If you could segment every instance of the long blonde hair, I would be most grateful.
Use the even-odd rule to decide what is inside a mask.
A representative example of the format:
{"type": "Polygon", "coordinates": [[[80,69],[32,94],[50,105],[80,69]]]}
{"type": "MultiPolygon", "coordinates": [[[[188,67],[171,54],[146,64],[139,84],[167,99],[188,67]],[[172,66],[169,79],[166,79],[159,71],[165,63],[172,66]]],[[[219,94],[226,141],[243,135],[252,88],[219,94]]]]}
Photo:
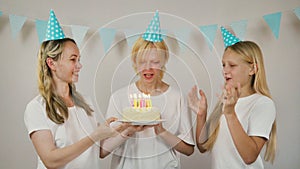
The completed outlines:
{"type": "MultiPolygon", "coordinates": [[[[256,65],[257,69],[256,73],[252,77],[251,85],[255,92],[266,96],[272,98],[267,84],[266,77],[263,60],[263,56],[261,50],[257,44],[253,42],[249,41],[243,41],[235,44],[226,48],[225,51],[230,49],[238,54],[245,61],[250,64],[256,65]]],[[[203,145],[206,150],[211,150],[215,142],[218,135],[220,124],[220,119],[222,112],[222,108],[223,104],[220,100],[216,105],[212,113],[207,121],[208,129],[208,134],[209,138],[203,145]]],[[[266,144],[266,150],[264,158],[266,161],[270,161],[273,163],[275,157],[276,147],[276,119],[272,126],[270,137],[266,144]]]]}
{"type": "Polygon", "coordinates": [[[136,61],[137,58],[144,55],[147,50],[153,48],[155,48],[160,51],[159,54],[163,53],[163,56],[160,57],[165,57],[165,63],[161,69],[162,70],[160,76],[162,79],[163,77],[164,72],[166,69],[165,64],[166,64],[169,58],[169,51],[167,46],[164,40],[160,42],[152,42],[144,40],[142,37],[139,37],[135,43],[132,50],[131,55],[131,59],[133,63],[133,67],[136,72],[137,72],[136,61]]]}
{"type": "MultiPolygon", "coordinates": [[[[62,53],[64,49],[64,44],[69,41],[70,41],[76,44],[74,40],[69,38],[65,38],[65,39],[45,41],[42,43],[38,55],[38,84],[39,92],[44,99],[45,100],[47,116],[48,116],[50,120],[57,124],[62,124],[68,117],[68,108],[67,106],[60,96],[56,95],[58,94],[54,92],[54,84],[51,71],[46,62],[47,58],[51,58],[56,61],[60,58],[62,53]]],[[[70,94],[75,105],[84,109],[89,116],[94,111],[90,107],[85,101],[83,97],[77,92],[74,83],[69,83],[70,94]]]]}

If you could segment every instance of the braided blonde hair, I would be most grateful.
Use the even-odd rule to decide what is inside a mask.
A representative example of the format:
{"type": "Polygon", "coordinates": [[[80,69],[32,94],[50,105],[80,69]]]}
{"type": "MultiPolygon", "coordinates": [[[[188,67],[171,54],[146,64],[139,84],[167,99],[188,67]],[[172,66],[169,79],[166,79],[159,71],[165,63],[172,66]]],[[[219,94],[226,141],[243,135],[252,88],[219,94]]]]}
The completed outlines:
{"type": "MultiPolygon", "coordinates": [[[[47,116],[48,116],[50,120],[57,124],[62,124],[68,117],[68,108],[67,106],[60,96],[57,95],[54,91],[53,80],[51,70],[48,66],[46,62],[47,58],[51,58],[56,61],[60,58],[62,53],[64,49],[64,44],[67,42],[72,42],[76,44],[74,40],[69,38],[65,38],[65,39],[45,41],[42,43],[38,55],[38,84],[39,92],[44,99],[45,100],[47,116]]],[[[92,115],[90,114],[94,111],[90,107],[85,101],[83,97],[76,91],[76,87],[73,83],[69,83],[70,94],[73,101],[75,105],[81,107],[85,110],[88,115],[92,115]]]]}

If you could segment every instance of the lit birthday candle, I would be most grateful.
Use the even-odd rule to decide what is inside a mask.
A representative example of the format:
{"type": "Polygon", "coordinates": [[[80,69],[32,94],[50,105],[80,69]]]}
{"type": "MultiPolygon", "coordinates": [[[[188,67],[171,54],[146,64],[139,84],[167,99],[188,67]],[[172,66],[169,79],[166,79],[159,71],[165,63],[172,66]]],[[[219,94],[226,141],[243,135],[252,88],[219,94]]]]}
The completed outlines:
{"type": "Polygon", "coordinates": [[[142,93],[142,107],[145,108],[147,107],[147,95],[144,93],[142,93]]]}
{"type": "Polygon", "coordinates": [[[133,97],[133,102],[134,108],[138,108],[138,105],[137,96],[134,92],[133,97]]]}
{"type": "Polygon", "coordinates": [[[138,107],[141,109],[143,105],[142,104],[142,96],[139,92],[138,97],[138,107]]]}
{"type": "Polygon", "coordinates": [[[148,108],[152,108],[152,102],[150,97],[151,97],[149,93],[147,96],[148,108]]]}
{"type": "Polygon", "coordinates": [[[150,94],[147,94],[146,97],[146,107],[148,108],[152,108],[152,104],[150,96],[150,94]]]}
{"type": "Polygon", "coordinates": [[[149,101],[148,94],[145,94],[145,95],[146,108],[149,108],[149,101]]]}

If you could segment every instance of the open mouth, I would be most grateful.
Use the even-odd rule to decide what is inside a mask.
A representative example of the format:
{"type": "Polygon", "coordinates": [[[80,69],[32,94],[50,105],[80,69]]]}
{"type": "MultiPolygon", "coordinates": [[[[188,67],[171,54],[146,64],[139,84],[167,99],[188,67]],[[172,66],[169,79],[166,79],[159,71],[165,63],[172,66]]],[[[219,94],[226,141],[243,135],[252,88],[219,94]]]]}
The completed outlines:
{"type": "Polygon", "coordinates": [[[149,79],[148,80],[153,78],[154,74],[152,73],[144,73],[143,75],[145,79],[149,79]]]}
{"type": "Polygon", "coordinates": [[[225,77],[225,81],[230,81],[232,78],[229,77],[225,77]]]}
{"type": "Polygon", "coordinates": [[[74,74],[73,72],[73,76],[78,77],[79,75],[78,71],[77,73],[76,71],[74,74]]]}

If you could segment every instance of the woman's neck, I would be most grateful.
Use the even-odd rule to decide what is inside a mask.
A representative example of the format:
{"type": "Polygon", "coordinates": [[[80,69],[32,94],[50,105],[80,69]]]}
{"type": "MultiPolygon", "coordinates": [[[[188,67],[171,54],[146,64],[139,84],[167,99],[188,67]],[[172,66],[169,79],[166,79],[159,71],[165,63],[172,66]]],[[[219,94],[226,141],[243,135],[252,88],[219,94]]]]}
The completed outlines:
{"type": "Polygon", "coordinates": [[[55,85],[55,90],[58,96],[61,97],[62,101],[63,100],[67,107],[71,107],[74,106],[73,100],[71,96],[70,95],[70,89],[69,84],[58,84],[60,85],[55,85]]]}
{"type": "Polygon", "coordinates": [[[55,86],[55,90],[57,94],[61,97],[66,98],[64,97],[69,97],[69,85],[67,84],[62,84],[64,85],[60,84],[56,84],[55,86]]]}
{"type": "Polygon", "coordinates": [[[241,90],[240,98],[245,97],[246,97],[255,93],[256,93],[254,89],[250,86],[245,87],[247,86],[243,87],[241,90]]]}
{"type": "Polygon", "coordinates": [[[142,92],[146,94],[149,94],[153,96],[162,94],[163,93],[168,90],[169,85],[162,81],[158,81],[151,83],[146,83],[141,80],[138,80],[136,83],[137,88],[142,92]]]}

